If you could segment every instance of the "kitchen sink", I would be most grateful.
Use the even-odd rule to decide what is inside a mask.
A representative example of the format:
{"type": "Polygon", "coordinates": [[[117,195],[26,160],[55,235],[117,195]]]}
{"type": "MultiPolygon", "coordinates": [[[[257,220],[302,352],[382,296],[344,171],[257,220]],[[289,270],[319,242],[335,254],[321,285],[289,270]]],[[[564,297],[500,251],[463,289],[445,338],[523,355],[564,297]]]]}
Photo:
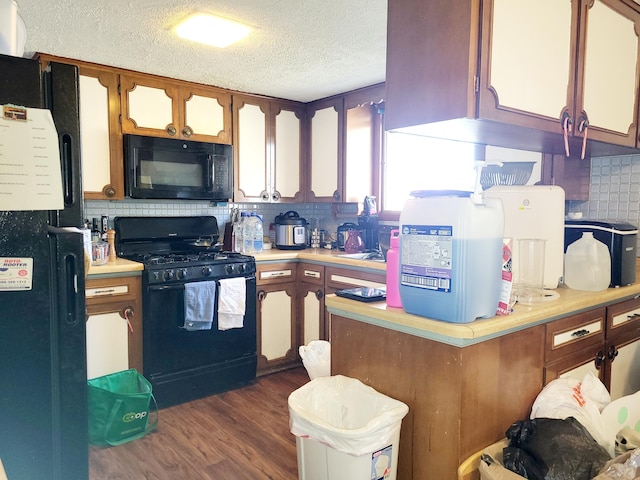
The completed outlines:
{"type": "Polygon", "coordinates": [[[339,254],[338,256],[342,258],[356,259],[358,260],[373,261],[380,262],[384,263],[384,258],[380,252],[364,252],[360,253],[349,253],[339,254]]]}

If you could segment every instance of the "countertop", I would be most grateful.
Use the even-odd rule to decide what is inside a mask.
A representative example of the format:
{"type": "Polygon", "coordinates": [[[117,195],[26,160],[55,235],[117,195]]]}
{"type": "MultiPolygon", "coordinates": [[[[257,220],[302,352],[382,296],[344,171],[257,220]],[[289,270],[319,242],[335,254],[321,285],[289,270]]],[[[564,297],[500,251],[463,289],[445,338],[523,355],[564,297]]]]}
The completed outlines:
{"type": "MultiPolygon", "coordinates": [[[[378,261],[362,260],[348,258],[344,258],[345,252],[336,250],[319,249],[287,250],[270,249],[266,250],[259,254],[255,255],[256,262],[261,263],[283,262],[290,261],[303,261],[315,263],[329,263],[340,266],[340,265],[358,269],[369,270],[373,270],[382,272],[386,272],[386,263],[378,261]]],[[[91,266],[88,271],[88,277],[97,277],[105,275],[111,276],[119,274],[127,275],[138,274],[145,268],[142,263],[130,261],[122,258],[118,258],[114,261],[101,266],[91,266]]]]}
{"type": "Polygon", "coordinates": [[[113,276],[120,275],[118,276],[140,275],[145,266],[142,263],[130,261],[122,258],[116,258],[115,261],[108,262],[107,264],[98,266],[91,265],[86,275],[90,278],[99,278],[103,276],[113,276]]]}
{"type": "MultiPolygon", "coordinates": [[[[486,319],[479,319],[469,323],[459,324],[435,320],[405,313],[401,308],[388,307],[385,302],[363,303],[331,295],[325,296],[325,303],[330,313],[339,315],[391,329],[457,346],[469,345],[574,314],[634,298],[640,295],[640,282],[632,285],[604,290],[599,292],[579,291],[562,287],[555,290],[560,298],[543,302],[535,306],[515,305],[512,314],[505,316],[497,316],[486,319]]],[[[637,278],[640,278],[639,264],[636,260],[637,278]]]]}
{"type": "MultiPolygon", "coordinates": [[[[325,303],[330,313],[341,315],[368,323],[458,346],[465,346],[580,312],[630,299],[640,295],[640,282],[632,285],[595,292],[578,291],[565,288],[557,288],[559,298],[533,306],[515,305],[512,314],[477,320],[463,324],[450,323],[405,313],[401,308],[388,307],[385,302],[364,303],[337,297],[332,294],[325,296],[325,303]]],[[[320,249],[290,250],[270,249],[254,256],[257,263],[268,263],[298,261],[346,267],[358,270],[386,272],[386,264],[382,262],[345,258],[343,251],[320,249]]],[[[102,266],[91,266],[88,272],[88,278],[94,278],[117,276],[140,275],[145,266],[140,263],[119,258],[102,266]]],[[[640,261],[636,260],[637,278],[640,278],[640,261]]]]}

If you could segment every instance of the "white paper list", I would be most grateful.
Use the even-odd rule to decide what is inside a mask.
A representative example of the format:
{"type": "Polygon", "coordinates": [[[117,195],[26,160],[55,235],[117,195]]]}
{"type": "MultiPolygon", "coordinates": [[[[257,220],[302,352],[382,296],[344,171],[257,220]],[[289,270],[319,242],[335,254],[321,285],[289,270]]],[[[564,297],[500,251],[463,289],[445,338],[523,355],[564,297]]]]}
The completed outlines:
{"type": "Polygon", "coordinates": [[[50,111],[45,109],[28,108],[4,105],[0,119],[0,211],[27,210],[59,210],[64,208],[63,200],[60,155],[57,132],[50,111]]]}

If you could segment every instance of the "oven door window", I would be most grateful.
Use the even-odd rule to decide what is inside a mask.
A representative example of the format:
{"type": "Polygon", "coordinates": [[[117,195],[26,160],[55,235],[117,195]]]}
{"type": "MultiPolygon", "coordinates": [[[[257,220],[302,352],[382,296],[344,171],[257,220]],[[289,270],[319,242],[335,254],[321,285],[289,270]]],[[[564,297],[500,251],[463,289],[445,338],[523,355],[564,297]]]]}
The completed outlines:
{"type": "Polygon", "coordinates": [[[215,316],[211,330],[188,331],[184,329],[184,285],[158,286],[151,286],[145,302],[143,332],[144,374],[163,374],[201,367],[237,358],[241,356],[255,354],[256,348],[255,278],[248,278],[247,283],[247,301],[243,328],[220,331],[215,316]]]}

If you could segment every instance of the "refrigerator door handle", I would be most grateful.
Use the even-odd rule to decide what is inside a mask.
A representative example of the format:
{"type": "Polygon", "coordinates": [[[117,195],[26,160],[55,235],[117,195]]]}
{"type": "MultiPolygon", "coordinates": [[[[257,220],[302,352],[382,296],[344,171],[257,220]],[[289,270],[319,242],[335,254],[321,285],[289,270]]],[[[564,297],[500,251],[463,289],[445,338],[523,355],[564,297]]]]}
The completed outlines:
{"type": "Polygon", "coordinates": [[[85,253],[81,243],[80,230],[74,227],[56,227],[48,226],[48,233],[58,240],[55,242],[56,250],[57,266],[56,270],[58,290],[59,311],[62,312],[61,318],[68,326],[73,326],[79,323],[80,319],[84,319],[85,315],[84,282],[84,258],[78,256],[85,253]],[[72,238],[74,244],[80,245],[80,250],[68,249],[68,243],[72,238]]]}
{"type": "Polygon", "coordinates": [[[62,169],[63,193],[65,207],[70,207],[74,205],[76,200],[74,189],[74,175],[75,175],[73,167],[74,166],[72,136],[68,134],[63,134],[60,138],[60,145],[62,169]]]}

